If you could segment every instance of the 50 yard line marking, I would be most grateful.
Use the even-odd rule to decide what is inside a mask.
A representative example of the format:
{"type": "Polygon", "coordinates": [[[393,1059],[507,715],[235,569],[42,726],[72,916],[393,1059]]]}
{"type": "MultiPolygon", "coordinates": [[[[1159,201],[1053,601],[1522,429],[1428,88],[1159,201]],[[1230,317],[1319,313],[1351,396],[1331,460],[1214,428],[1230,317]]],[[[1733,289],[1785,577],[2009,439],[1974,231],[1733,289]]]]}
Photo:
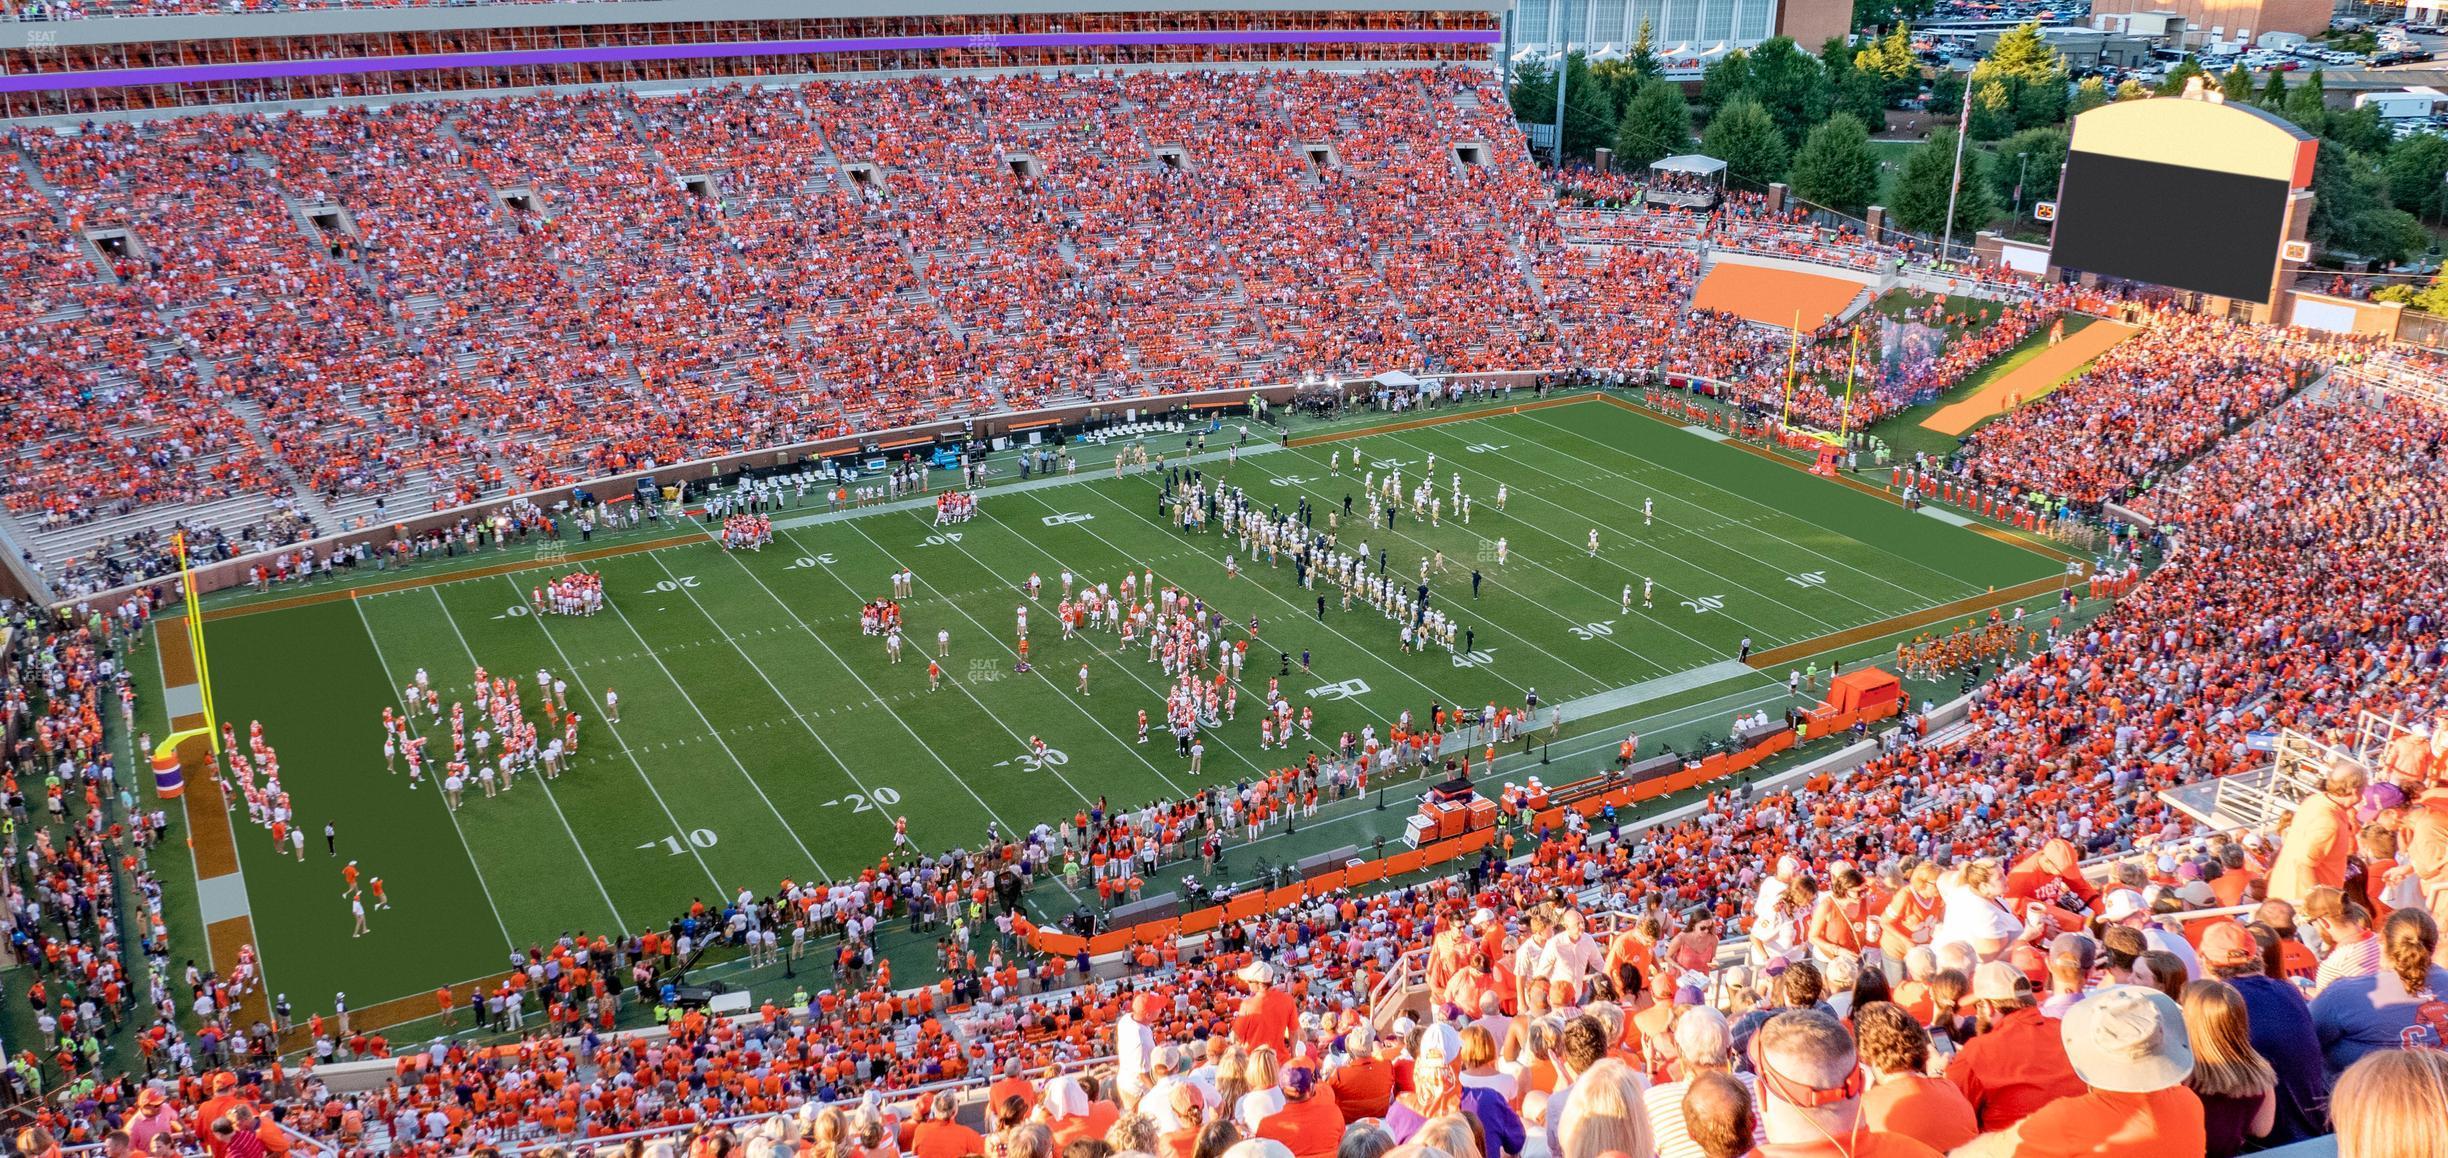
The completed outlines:
{"type": "MultiPolygon", "coordinates": [[[[619,744],[623,755],[628,759],[660,809],[673,826],[673,832],[686,832],[688,827],[681,824],[652,780],[646,773],[635,751],[621,735],[618,724],[605,720],[605,727],[619,744]]],[[[555,636],[539,621],[535,625],[561,660],[564,668],[571,671],[571,682],[585,691],[590,704],[596,697],[576,671],[555,636]]],[[[683,841],[685,846],[719,895],[724,891],[724,886],[705,861],[693,841],[683,841]]],[[[505,581],[513,588],[514,598],[524,603],[529,593],[520,589],[516,581],[505,576],[505,581]]],[[[532,621],[538,617],[526,616],[532,621]]],[[[606,603],[611,603],[607,594],[606,603]]]]}
{"type": "MultiPolygon", "coordinates": [[[[438,802],[443,804],[448,818],[470,864],[471,872],[477,879],[504,941],[505,949],[516,951],[515,940],[508,931],[480,865],[475,857],[453,810],[446,801],[440,799],[440,783],[438,778],[435,783],[438,802]]],[[[382,669],[389,694],[401,707],[405,716],[413,717],[413,712],[405,701],[397,699],[401,685],[383,653],[377,637],[358,599],[352,597],[348,602],[357,616],[382,669]]]]}
{"type": "MultiPolygon", "coordinates": [[[[621,915],[591,859],[568,821],[551,788],[551,779],[540,774],[533,777],[535,783],[543,789],[545,797],[556,815],[613,917],[620,927],[626,929],[632,927],[621,915]]],[[[443,616],[473,666],[482,665],[441,596],[438,588],[429,588],[443,616]]]]}

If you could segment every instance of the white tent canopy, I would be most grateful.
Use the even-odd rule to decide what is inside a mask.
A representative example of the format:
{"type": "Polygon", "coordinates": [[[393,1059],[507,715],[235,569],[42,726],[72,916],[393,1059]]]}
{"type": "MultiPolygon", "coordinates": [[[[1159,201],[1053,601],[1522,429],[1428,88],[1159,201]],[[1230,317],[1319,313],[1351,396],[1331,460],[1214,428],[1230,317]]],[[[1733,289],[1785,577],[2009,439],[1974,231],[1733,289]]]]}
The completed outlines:
{"type": "Polygon", "coordinates": [[[1652,171],[1701,175],[1712,175],[1723,171],[1726,167],[1725,161],[1699,154],[1685,154],[1666,157],[1654,162],[1650,167],[1652,171]]]}

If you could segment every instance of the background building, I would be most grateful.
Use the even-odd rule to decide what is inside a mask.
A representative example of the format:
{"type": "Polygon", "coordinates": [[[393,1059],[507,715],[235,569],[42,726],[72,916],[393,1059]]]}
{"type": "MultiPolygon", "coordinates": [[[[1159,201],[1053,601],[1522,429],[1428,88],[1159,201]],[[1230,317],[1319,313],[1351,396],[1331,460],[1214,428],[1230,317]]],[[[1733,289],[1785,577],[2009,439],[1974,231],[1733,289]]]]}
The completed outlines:
{"type": "Polygon", "coordinates": [[[2213,40],[2249,40],[2266,32],[2285,32],[2313,36],[2328,27],[2334,10],[2333,0],[2093,0],[2093,17],[2138,13],[2171,13],[2183,18],[2194,30],[2211,33],[2213,40]]]}
{"type": "Polygon", "coordinates": [[[1566,42],[1577,46],[1630,48],[1645,20],[1650,26],[1654,46],[1660,53],[1679,48],[1695,53],[1749,47],[1774,36],[1785,35],[1812,51],[1829,37],[1846,34],[1852,20],[1852,0],[1522,0],[1510,17],[1516,47],[1551,49],[1566,42]]]}

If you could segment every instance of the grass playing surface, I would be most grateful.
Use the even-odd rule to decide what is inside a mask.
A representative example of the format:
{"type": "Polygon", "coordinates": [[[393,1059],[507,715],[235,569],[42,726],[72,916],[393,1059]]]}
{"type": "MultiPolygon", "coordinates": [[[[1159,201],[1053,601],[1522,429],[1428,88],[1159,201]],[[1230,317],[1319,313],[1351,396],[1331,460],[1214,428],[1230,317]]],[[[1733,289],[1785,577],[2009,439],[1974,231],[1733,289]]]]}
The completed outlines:
{"type": "Polygon", "coordinates": [[[527,588],[574,567],[558,564],[267,611],[229,604],[206,627],[220,719],[262,722],[310,841],[303,864],[273,849],[267,832],[239,818],[235,835],[270,987],[318,1007],[343,988],[357,1007],[500,971],[514,950],[568,932],[657,927],[688,907],[781,880],[854,876],[888,850],[897,815],[923,850],[976,845],[992,821],[1006,833],[1056,821],[1100,798],[1125,807],[1288,765],[1341,732],[1438,705],[1518,704],[1532,687],[1544,703],[1637,710],[1639,685],[1660,680],[1658,699],[1715,683],[1782,694],[1783,671],[1723,673],[1745,635],[1763,650],[1840,635],[2065,570],[2062,562],[1596,400],[1288,449],[1268,447],[1201,463],[1266,504],[1313,499],[1322,513],[1361,491],[1351,453],[1415,479],[1433,453],[1440,496],[1457,470],[1474,504],[1473,522],[1342,523],[1341,543],[1386,550],[1389,570],[1415,582],[1423,555],[1445,553],[1433,598],[1476,634],[1469,654],[1399,653],[1392,619],[1295,588],[1289,563],[1225,578],[1226,536],[1185,534],[1161,522],[1153,477],[1089,469],[1049,486],[988,486],[975,522],[938,529],[926,508],[829,515],[819,503],[774,513],[778,542],[761,552],[726,552],[707,539],[597,561],[612,606],[591,619],[526,615],[527,588]],[[1210,738],[1204,777],[1193,777],[1161,731],[1162,671],[1105,634],[1062,643],[1052,614],[1064,568],[1090,582],[1142,568],[1205,599],[1236,626],[1258,617],[1242,704],[1250,710],[1290,653],[1285,692],[1316,712],[1317,743],[1261,753],[1254,709],[1210,738]],[[473,666],[519,677],[532,719],[538,668],[562,678],[587,723],[569,773],[448,811],[431,782],[417,790],[383,768],[379,714],[422,667],[449,702],[466,699],[473,666]],[[911,648],[898,666],[859,627],[859,610],[906,564],[918,581],[904,608],[911,648]],[[349,858],[384,879],[394,903],[354,940],[338,867],[349,858]],[[1047,586],[1031,609],[1034,673],[1013,672],[1014,612],[1032,570],[1047,586]],[[929,693],[925,674],[939,628],[952,634],[943,690],[929,693]],[[1160,722],[1150,745],[1132,742],[1141,708],[1160,722]],[[620,693],[621,723],[603,721],[604,690],[620,693]],[[339,858],[322,848],[324,822],[339,826],[339,858]],[[1080,663],[1091,665],[1091,696],[1073,692],[1080,663]],[[1655,608],[1639,606],[1642,577],[1656,579],[1655,608]],[[1053,749],[1044,763],[1028,757],[1031,735],[1053,749]]]}

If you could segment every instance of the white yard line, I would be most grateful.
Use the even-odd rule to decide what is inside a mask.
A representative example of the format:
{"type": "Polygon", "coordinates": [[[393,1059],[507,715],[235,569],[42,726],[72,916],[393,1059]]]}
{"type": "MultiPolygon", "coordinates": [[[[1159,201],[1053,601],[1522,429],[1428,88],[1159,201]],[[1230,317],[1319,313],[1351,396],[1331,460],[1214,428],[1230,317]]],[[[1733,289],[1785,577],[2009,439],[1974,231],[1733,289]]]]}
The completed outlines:
{"type": "MultiPolygon", "coordinates": [[[[1116,733],[1076,698],[1073,694],[1064,691],[1051,672],[1040,672],[1046,684],[1059,696],[1071,704],[1094,725],[1125,751],[1129,752],[1160,779],[1179,797],[1192,794],[1139,750],[1141,745],[1116,733]]],[[[1166,693],[1162,688],[1152,686],[1123,659],[1111,660],[1111,669],[1120,671],[1138,684],[1161,703],[1166,693]]],[[[982,637],[997,640],[997,646],[1017,658],[1016,650],[1001,644],[998,637],[955,601],[943,596],[944,602],[978,629],[982,637]]],[[[1238,759],[1256,775],[1263,776],[1268,773],[1231,745],[1220,745],[1224,751],[1238,759]]],[[[956,542],[947,542],[981,569],[991,576],[994,570],[964,546],[956,542]]],[[[862,530],[860,534],[889,560],[894,556],[877,541],[862,530]]],[[[942,593],[926,580],[920,577],[917,581],[941,597],[942,593]]],[[[1109,658],[1098,653],[1092,640],[1090,646],[1091,654],[1100,659],[1109,658]]],[[[1043,609],[1047,606],[1040,600],[1029,601],[1043,609]]],[[[1046,619],[1056,618],[1049,609],[1046,619]]],[[[1015,594],[1027,597],[1014,586],[1015,594]]],[[[1086,574],[1078,569],[1071,569],[1076,574],[1086,574]]],[[[921,517],[921,526],[926,525],[921,517]]]]}
{"type": "MultiPolygon", "coordinates": [[[[842,769],[845,776],[865,799],[878,804],[871,789],[862,781],[850,763],[839,756],[816,730],[809,718],[811,713],[804,711],[776,685],[770,676],[738,642],[738,636],[727,641],[760,678],[830,760],[842,769]]],[[[767,597],[788,611],[788,606],[731,551],[723,550],[723,554],[732,558],[767,597]]],[[[676,582],[678,577],[658,558],[656,564],[676,582]]],[[[890,827],[892,820],[877,807],[878,820],[890,827]]],[[[698,603],[699,611],[718,624],[710,612],[698,603]]],[[[691,590],[682,584],[679,589],[686,593],[691,590]]],[[[689,594],[693,603],[697,603],[696,596],[689,594]]],[[[826,872],[828,883],[834,879],[826,872]]]]}
{"type": "MultiPolygon", "coordinates": [[[[1747,505],[1780,517],[1794,518],[1769,504],[1737,493],[1660,462],[1635,454],[1642,462],[1747,505]]],[[[1895,559],[1919,571],[1972,593],[1980,586],[1937,570],[1917,560],[1865,540],[1853,539],[1866,547],[1895,559]]],[[[1929,601],[1929,595],[1898,584],[1884,576],[1805,547],[1812,554],[1838,567],[1854,572],[1919,600],[1929,601]]],[[[1530,419],[1606,449],[1614,450],[1581,433],[1533,415],[1527,415],[1530,419]]],[[[1627,476],[1549,444],[1548,448],[1591,466],[1603,473],[1633,481],[1627,476]]],[[[1706,510],[1696,503],[1669,493],[1669,497],[1697,509],[1706,510]]],[[[1841,534],[1809,520],[1798,520],[1825,531],[1841,534]]]]}
{"type": "MultiPolygon", "coordinates": [[[[830,880],[830,876],[765,792],[762,786],[721,736],[717,734],[714,739],[793,843],[818,873],[830,880]]],[[[620,602],[607,594],[603,603],[639,641],[648,656],[678,691],[682,702],[695,714],[708,733],[717,731],[702,709],[664,662],[659,652],[642,635],[620,607],[620,602]]],[[[677,577],[658,558],[653,561],[668,576],[674,576],[676,586],[710,623],[721,626],[696,598],[687,586],[676,581],[677,577]]]]}
{"type": "MultiPolygon", "coordinates": [[[[613,739],[619,742],[623,754],[630,762],[653,799],[672,825],[674,833],[685,833],[688,827],[681,824],[643,767],[635,752],[619,734],[619,725],[606,719],[603,723],[613,739]]],[[[539,620],[536,624],[540,632],[561,659],[563,668],[571,672],[570,681],[581,689],[587,702],[593,703],[597,696],[576,673],[575,666],[554,635],[539,620]]],[[[725,887],[707,864],[693,841],[683,840],[691,856],[699,865],[719,895],[725,887]]],[[[505,580],[513,589],[515,598],[523,602],[527,597],[527,593],[519,589],[515,581],[505,576],[505,580]]]]}
{"type": "MultiPolygon", "coordinates": [[[[479,862],[475,857],[453,810],[446,800],[441,800],[440,779],[435,778],[436,800],[442,804],[482,890],[504,940],[505,951],[516,951],[515,940],[509,932],[479,862]]],[[[413,708],[397,696],[403,685],[383,654],[376,634],[357,599],[351,596],[349,603],[360,622],[383,670],[386,685],[408,719],[413,720],[415,714],[413,708]]]]}
{"type": "MultiPolygon", "coordinates": [[[[1319,625],[1399,677],[1426,693],[1433,702],[1456,706],[1478,700],[1483,697],[1457,697],[1440,692],[1384,655],[1380,650],[1363,644],[1327,621],[1318,621],[1319,625]]],[[[1295,617],[1304,619],[1313,615],[1313,609],[1299,607],[1266,585],[1252,580],[1249,584],[1290,609],[1295,617]]],[[[1170,535],[1164,525],[1113,496],[1100,491],[1099,498],[1170,535]]],[[[1127,560],[1129,554],[1084,523],[1066,524],[1084,531],[1097,539],[1116,554],[1127,560]]],[[[1519,692],[1527,692],[1524,687],[1490,669],[1483,669],[1492,678],[1519,692]]],[[[1174,581],[1164,570],[1158,570],[1156,574],[1179,587],[1188,589],[1188,585],[1174,581]]],[[[1040,502],[1049,512],[1060,513],[1040,502]]]]}
{"type": "MultiPolygon", "coordinates": [[[[1766,602],[1832,631],[1844,626],[1784,600],[1772,592],[1744,582],[1725,571],[1707,566],[1687,551],[1678,552],[1663,544],[1645,541],[1630,528],[1608,523],[1603,528],[1631,538],[1658,553],[1673,555],[1689,566],[1702,570],[1715,579],[1750,593],[1766,602]]],[[[1670,520],[1665,524],[1671,532],[1717,552],[1736,555],[1746,560],[1757,561],[1756,557],[1725,546],[1703,535],[1686,532],[1670,520]]],[[[1601,501],[1621,508],[1629,515],[1639,514],[1639,508],[1596,487],[1587,487],[1581,492],[1601,501]]],[[[1591,517],[1586,513],[1548,498],[1526,487],[1522,495],[1531,500],[1567,513],[1591,517]]],[[[1578,542],[1544,527],[1524,521],[1522,525],[1585,552],[1586,542],[1578,542]]],[[[1888,614],[1852,598],[1833,587],[1822,587],[1839,597],[1880,615],[1888,614]]],[[[1492,451],[1491,455],[1528,467],[1532,465],[1517,457],[1500,451],[1492,451]]],[[[1638,485],[1647,486],[1628,476],[1616,475],[1619,479],[1638,485]]],[[[1688,502],[1673,497],[1669,492],[1657,490],[1671,501],[1688,502]]],[[[1781,543],[1798,548],[1812,554],[1818,554],[1781,539],[1781,543]]],[[[1541,447],[1573,457],[1549,444],[1541,447]]],[[[1913,598],[1926,601],[1927,597],[1917,595],[1913,598]]]]}
{"type": "MultiPolygon", "coordinates": [[[[890,708],[887,699],[879,693],[832,646],[826,638],[798,614],[797,610],[766,587],[766,592],[801,629],[814,642],[866,692],[870,700],[885,711],[938,766],[947,778],[968,794],[988,816],[1005,830],[1006,834],[1016,838],[1024,835],[1029,829],[1015,826],[990,805],[934,748],[926,743],[906,720],[890,708]]],[[[746,571],[745,561],[734,558],[734,562],[746,571]]]]}
{"type": "MultiPolygon", "coordinates": [[[[1481,574],[1483,579],[1500,589],[1521,596],[1525,602],[1565,622],[1570,627],[1587,630],[1589,622],[1575,620],[1546,602],[1529,596],[1502,582],[1500,578],[1487,575],[1473,563],[1468,565],[1481,574]]],[[[1513,638],[1598,686],[1605,686],[1611,681],[1595,676],[1525,636],[1514,636],[1513,638]]],[[[1644,655],[1617,636],[1591,634],[1589,638],[1603,639],[1662,673],[1672,671],[1671,667],[1644,655]]],[[[1364,533],[1372,536],[1382,530],[1434,553],[1436,548],[1422,540],[1388,526],[1383,528],[1371,528],[1364,533]]],[[[1478,538],[1484,543],[1488,541],[1467,525],[1461,523],[1457,512],[1455,525],[1465,534],[1478,538]]],[[[1342,537],[1362,534],[1357,526],[1338,530],[1338,542],[1342,537]]],[[[1308,489],[1307,483],[1291,488],[1302,494],[1315,494],[1321,498],[1331,498],[1308,489]]],[[[1475,597],[1471,601],[1453,603],[1459,607],[1472,607],[1477,605],[1475,597]]]]}
{"type": "MultiPolygon", "coordinates": [[[[978,698],[965,681],[951,676],[947,672],[946,679],[960,695],[967,699],[998,726],[1011,739],[1017,751],[1028,752],[1032,747],[1027,740],[1005,723],[1003,714],[990,709],[978,698]]],[[[969,621],[977,630],[981,638],[994,638],[993,633],[952,600],[945,596],[924,579],[917,579],[918,583],[928,586],[931,591],[935,591],[935,598],[944,603],[953,611],[969,621]]],[[[856,586],[841,576],[836,565],[820,561],[818,566],[850,596],[863,602],[871,598],[870,594],[858,590],[856,586]]],[[[1094,803],[1095,798],[1084,792],[1056,765],[1049,764],[1042,770],[1050,772],[1077,796],[1082,803],[1094,803]]],[[[898,567],[900,562],[892,553],[863,531],[853,526],[852,530],[868,542],[883,560],[898,567]]],[[[919,658],[932,662],[933,657],[926,654],[923,639],[913,633],[905,637],[904,648],[915,648],[920,652],[919,658]]],[[[785,532],[785,537],[804,550],[805,546],[785,532]]],[[[916,733],[905,721],[904,726],[915,738],[916,733]]],[[[1017,652],[1006,648],[1006,653],[1014,656],[1016,661],[1017,652]]],[[[1161,777],[1162,773],[1151,765],[1149,770],[1154,771],[1161,777]]],[[[891,713],[898,719],[898,712],[891,713]]],[[[1057,695],[1061,690],[1056,687],[1057,695]]],[[[1046,678],[1051,684],[1051,677],[1046,678]]],[[[1145,763],[1143,755],[1140,760],[1145,763]]]]}
{"type": "MultiPolygon", "coordinates": [[[[547,800],[607,906],[619,929],[633,928],[621,915],[605,884],[559,804],[551,788],[551,779],[539,774],[532,777],[532,781],[542,788],[547,800]]],[[[473,668],[482,664],[437,589],[430,589],[445,621],[451,628],[473,668]]]]}

